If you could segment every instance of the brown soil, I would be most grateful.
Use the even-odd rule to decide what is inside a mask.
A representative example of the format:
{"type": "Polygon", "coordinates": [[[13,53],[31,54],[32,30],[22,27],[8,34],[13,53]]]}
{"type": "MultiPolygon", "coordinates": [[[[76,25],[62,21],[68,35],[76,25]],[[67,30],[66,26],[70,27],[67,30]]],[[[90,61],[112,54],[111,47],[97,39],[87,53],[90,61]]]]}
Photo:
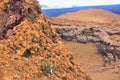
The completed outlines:
{"type": "Polygon", "coordinates": [[[102,58],[100,54],[98,53],[97,48],[93,43],[88,43],[84,44],[86,43],[82,43],[67,41],[63,41],[66,47],[70,50],[71,50],[74,55],[74,60],[79,63],[81,64],[85,64],[86,63],[90,65],[92,64],[93,65],[97,64],[98,65],[104,64],[103,63],[102,58]],[[96,59],[97,58],[99,59],[96,59]]]}
{"type": "Polygon", "coordinates": [[[96,46],[92,43],[83,44],[83,43],[72,42],[68,41],[64,41],[64,44],[67,48],[73,52],[75,61],[81,65],[81,66],[85,68],[86,72],[88,72],[91,76],[93,79],[94,80],[120,80],[120,71],[119,73],[120,69],[120,61],[117,62],[112,64],[113,65],[106,66],[108,67],[103,67],[103,61],[101,56],[97,51],[97,50],[96,46]]]}

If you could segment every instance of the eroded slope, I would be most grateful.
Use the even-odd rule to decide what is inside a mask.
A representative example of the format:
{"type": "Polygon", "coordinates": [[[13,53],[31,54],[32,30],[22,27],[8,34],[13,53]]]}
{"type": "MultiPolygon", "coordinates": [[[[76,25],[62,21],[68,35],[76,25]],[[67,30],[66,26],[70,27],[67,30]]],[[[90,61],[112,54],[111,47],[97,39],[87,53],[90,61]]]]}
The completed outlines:
{"type": "Polygon", "coordinates": [[[60,39],[57,35],[54,29],[50,27],[44,15],[42,14],[41,13],[41,9],[37,1],[35,0],[2,0],[0,4],[0,19],[1,17],[0,24],[0,32],[1,36],[0,45],[0,79],[3,80],[48,80],[46,79],[55,80],[57,79],[62,80],[74,80],[72,79],[81,80],[90,80],[89,78],[76,63],[74,63],[72,54],[65,48],[60,39]]]}

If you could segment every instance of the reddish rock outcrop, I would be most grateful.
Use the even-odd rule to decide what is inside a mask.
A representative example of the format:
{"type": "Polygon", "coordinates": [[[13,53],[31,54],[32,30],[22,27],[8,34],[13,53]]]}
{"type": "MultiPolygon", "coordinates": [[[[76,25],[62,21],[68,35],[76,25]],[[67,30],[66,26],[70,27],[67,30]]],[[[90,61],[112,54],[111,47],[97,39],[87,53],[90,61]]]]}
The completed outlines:
{"type": "Polygon", "coordinates": [[[37,15],[41,13],[41,7],[40,7],[38,2],[35,0],[32,1],[30,0],[25,1],[27,0],[10,0],[6,3],[3,4],[3,6],[1,2],[1,12],[2,12],[0,16],[0,17],[4,19],[0,21],[1,23],[1,30],[0,32],[2,37],[6,37],[6,34],[9,29],[13,29],[16,25],[20,24],[22,20],[23,21],[25,19],[30,19],[28,20],[34,21],[35,18],[39,16],[37,15]]]}

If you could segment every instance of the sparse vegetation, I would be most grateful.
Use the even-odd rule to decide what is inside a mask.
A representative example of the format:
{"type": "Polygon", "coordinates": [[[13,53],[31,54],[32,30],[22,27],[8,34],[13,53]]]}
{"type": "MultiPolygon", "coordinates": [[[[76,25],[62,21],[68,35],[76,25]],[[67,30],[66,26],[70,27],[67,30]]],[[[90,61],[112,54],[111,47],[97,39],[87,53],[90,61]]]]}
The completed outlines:
{"type": "Polygon", "coordinates": [[[41,66],[41,68],[45,76],[53,75],[55,71],[55,67],[54,64],[46,62],[43,62],[41,66]]]}

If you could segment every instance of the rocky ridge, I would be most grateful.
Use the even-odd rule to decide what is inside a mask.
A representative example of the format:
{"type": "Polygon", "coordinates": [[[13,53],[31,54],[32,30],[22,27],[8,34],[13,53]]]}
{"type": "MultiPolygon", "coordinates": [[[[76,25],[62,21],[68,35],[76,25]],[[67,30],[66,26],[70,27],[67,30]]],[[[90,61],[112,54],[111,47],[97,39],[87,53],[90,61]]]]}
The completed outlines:
{"type": "MultiPolygon", "coordinates": [[[[111,39],[110,36],[113,35],[118,34],[118,35],[120,34],[120,30],[119,29],[117,30],[118,29],[114,30],[108,30],[107,28],[107,30],[97,27],[83,27],[67,26],[53,26],[56,30],[59,35],[60,36],[65,40],[73,41],[77,42],[86,43],[92,42],[92,43],[96,44],[96,46],[99,44],[103,44],[107,49],[108,47],[109,52],[111,50],[110,47],[115,47],[116,54],[118,57],[119,59],[120,57],[120,42],[115,39],[111,39]],[[110,45],[110,46],[108,45],[109,43],[110,45]]],[[[114,52],[114,49],[113,50],[114,52]]]]}
{"type": "Polygon", "coordinates": [[[42,13],[41,8],[38,3],[37,0],[2,0],[0,3],[0,19],[1,17],[0,24],[0,66],[0,79],[3,80],[49,80],[47,79],[53,80],[57,80],[55,79],[62,80],[74,80],[72,79],[81,80],[91,80],[85,73],[81,68],[81,67],[76,64],[73,59],[72,53],[68,50],[66,48],[62,43],[61,40],[53,28],[51,28],[46,18],[42,13]]]}

